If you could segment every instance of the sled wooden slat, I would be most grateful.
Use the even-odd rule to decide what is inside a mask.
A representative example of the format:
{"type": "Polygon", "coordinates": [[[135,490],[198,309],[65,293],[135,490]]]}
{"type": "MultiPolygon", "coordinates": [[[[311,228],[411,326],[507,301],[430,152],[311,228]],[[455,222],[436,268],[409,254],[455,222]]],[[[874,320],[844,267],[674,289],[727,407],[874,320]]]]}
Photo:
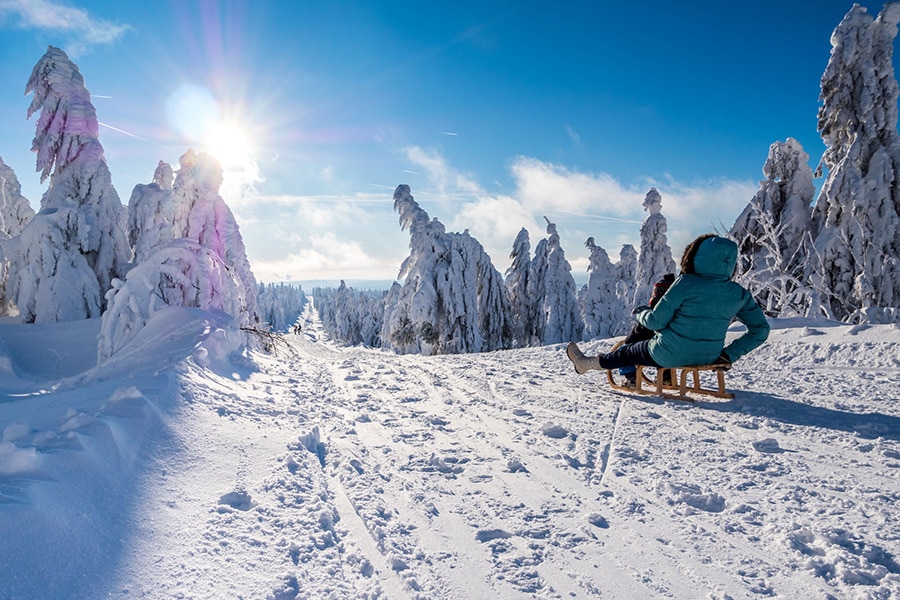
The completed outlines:
{"type": "MultiPolygon", "coordinates": [[[[628,387],[616,383],[611,370],[607,370],[608,381],[613,388],[622,391],[639,394],[660,396],[665,398],[692,401],[690,394],[702,395],[728,399],[734,398],[734,394],[727,391],[725,383],[725,371],[731,368],[730,364],[722,363],[718,364],[665,368],[661,367],[657,369],[656,380],[650,379],[644,372],[644,366],[637,365],[635,387],[628,387]],[[702,387],[700,373],[705,371],[715,372],[717,388],[702,387]],[[664,384],[664,380],[671,382],[664,384]]],[[[613,350],[619,346],[621,343],[614,345],[613,350]]]]}

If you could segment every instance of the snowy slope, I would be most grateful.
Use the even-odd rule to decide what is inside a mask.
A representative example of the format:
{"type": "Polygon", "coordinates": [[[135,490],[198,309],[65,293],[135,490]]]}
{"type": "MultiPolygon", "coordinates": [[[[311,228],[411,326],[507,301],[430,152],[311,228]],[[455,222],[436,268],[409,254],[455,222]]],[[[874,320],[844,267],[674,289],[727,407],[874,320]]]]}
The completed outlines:
{"type": "MultiPolygon", "coordinates": [[[[236,342],[226,323],[203,310],[175,309],[159,314],[124,353],[101,368],[93,367],[98,320],[48,325],[0,325],[0,494],[0,598],[449,598],[900,598],[900,329],[891,326],[855,327],[829,322],[776,322],[769,342],[739,363],[727,377],[738,398],[687,403],[613,393],[599,372],[576,376],[559,345],[474,355],[424,357],[333,346],[311,322],[275,356],[228,357],[236,342]]],[[[611,345],[602,341],[582,345],[588,353],[611,345]]]]}

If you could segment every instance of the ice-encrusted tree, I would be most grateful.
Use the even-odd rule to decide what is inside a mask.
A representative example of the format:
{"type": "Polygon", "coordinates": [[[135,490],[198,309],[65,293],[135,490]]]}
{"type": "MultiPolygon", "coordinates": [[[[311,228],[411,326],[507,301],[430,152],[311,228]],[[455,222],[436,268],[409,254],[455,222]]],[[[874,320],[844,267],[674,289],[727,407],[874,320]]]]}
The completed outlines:
{"type": "Polygon", "coordinates": [[[131,255],[122,225],[124,209],[114,188],[98,136],[98,121],[82,76],[77,67],[62,50],[51,46],[35,66],[25,90],[33,95],[27,117],[40,112],[32,148],[37,154],[36,166],[43,181],[50,177],[50,186],[42,197],[40,211],[21,232],[18,252],[12,257],[8,293],[24,322],[49,322],[73,320],[99,316],[105,305],[104,296],[114,278],[125,274],[131,255]]]}
{"type": "Polygon", "coordinates": [[[223,176],[223,171],[219,161],[210,155],[189,149],[180,158],[180,167],[173,182],[172,201],[174,206],[173,227],[174,237],[192,240],[216,253],[229,268],[233,269],[243,286],[247,312],[251,323],[259,323],[259,316],[256,296],[257,284],[248,260],[243,240],[233,213],[219,194],[223,176]]]}
{"type": "Polygon", "coordinates": [[[213,157],[188,150],[180,159],[180,168],[172,184],[171,197],[166,189],[171,179],[171,170],[163,163],[157,167],[154,184],[138,188],[136,206],[129,216],[131,238],[144,255],[123,281],[116,279],[107,296],[110,308],[103,313],[98,353],[100,361],[106,360],[139,332],[156,313],[170,306],[187,307],[222,311],[230,316],[236,328],[258,328],[260,324],[256,282],[248,262],[237,223],[218,191],[222,181],[222,168],[213,157]]]}
{"type": "Polygon", "coordinates": [[[760,188],[736,221],[728,233],[738,243],[739,253],[735,279],[748,288],[769,316],[793,316],[805,314],[810,302],[804,275],[808,257],[806,252],[812,202],[815,191],[808,155],[796,140],[789,138],[784,142],[775,142],[770,147],[768,157],[763,168],[765,179],[760,182],[760,188]]]}
{"type": "Polygon", "coordinates": [[[534,335],[540,344],[546,345],[581,340],[584,328],[577,296],[577,289],[571,273],[571,267],[560,244],[560,239],[555,225],[546,217],[548,237],[538,241],[532,261],[526,293],[532,303],[532,314],[530,319],[534,327],[534,335]]]}
{"type": "Polygon", "coordinates": [[[134,263],[139,264],[157,249],[177,238],[174,228],[175,222],[175,206],[173,200],[173,187],[174,173],[170,164],[160,160],[154,173],[153,182],[149,184],[139,184],[135,186],[128,204],[128,211],[127,231],[129,243],[134,253],[134,263]]]}
{"type": "Polygon", "coordinates": [[[385,291],[360,290],[351,288],[342,280],[338,288],[324,288],[318,287],[313,289],[314,303],[324,330],[334,340],[346,345],[364,345],[370,347],[381,347],[380,337],[384,314],[385,291]]]}
{"type": "Polygon", "coordinates": [[[635,293],[631,301],[632,307],[647,304],[652,293],[653,286],[663,275],[675,272],[675,263],[672,257],[672,252],[667,240],[667,220],[661,213],[662,203],[662,196],[655,188],[651,188],[646,195],[643,204],[643,209],[649,213],[642,224],[640,232],[641,238],[641,246],[638,258],[635,278],[636,282],[635,293]]]}
{"type": "Polygon", "coordinates": [[[250,325],[243,284],[233,269],[229,268],[216,252],[189,239],[177,239],[160,248],[128,272],[125,282],[116,278],[113,289],[108,292],[109,306],[102,316],[100,332],[98,336],[98,361],[103,363],[128,344],[156,314],[171,307],[186,307],[220,311],[232,317],[235,330],[250,325]]]}
{"type": "Polygon", "coordinates": [[[629,244],[624,244],[620,250],[619,259],[615,266],[616,288],[616,293],[624,309],[628,314],[633,306],[634,295],[635,295],[638,254],[633,245],[629,244]]]}
{"type": "Polygon", "coordinates": [[[382,344],[401,353],[439,354],[490,351],[509,347],[508,305],[503,280],[479,242],[467,233],[448,233],[438,219],[430,220],[428,214],[415,201],[408,185],[399,185],[394,192],[394,208],[398,212],[401,227],[410,231],[410,254],[403,262],[399,276],[403,283],[398,295],[389,299],[391,305],[382,330],[382,344]]]}
{"type": "Polygon", "coordinates": [[[27,224],[33,218],[35,213],[29,202],[21,193],[21,186],[12,168],[5,164],[0,157],[0,315],[6,315],[15,314],[15,308],[9,301],[7,295],[7,286],[11,261],[18,251],[19,241],[18,236],[27,224]]]}
{"type": "Polygon", "coordinates": [[[522,228],[517,235],[514,241],[512,250],[509,256],[512,261],[511,265],[505,274],[505,284],[509,298],[509,320],[513,347],[526,347],[533,344],[534,330],[534,324],[530,321],[532,313],[531,300],[527,293],[531,263],[530,244],[528,229],[522,228]]]}
{"type": "Polygon", "coordinates": [[[582,310],[585,339],[606,338],[617,335],[624,320],[625,307],[616,292],[616,270],[605,250],[596,244],[592,236],[585,241],[585,247],[590,251],[588,271],[590,273],[588,281],[579,292],[579,300],[582,310]]]}
{"type": "Polygon", "coordinates": [[[4,234],[10,238],[19,235],[30,220],[34,217],[35,213],[29,202],[21,193],[21,186],[14,171],[0,157],[0,234],[4,234]]]}
{"type": "Polygon", "coordinates": [[[893,46],[900,20],[900,2],[887,3],[875,19],[861,5],[854,5],[833,32],[831,57],[822,77],[818,127],[826,148],[821,163],[828,171],[813,213],[815,251],[819,257],[811,282],[827,290],[828,296],[823,299],[837,318],[877,319],[881,307],[900,307],[900,136],[898,132],[898,86],[892,64],[893,46]]]}

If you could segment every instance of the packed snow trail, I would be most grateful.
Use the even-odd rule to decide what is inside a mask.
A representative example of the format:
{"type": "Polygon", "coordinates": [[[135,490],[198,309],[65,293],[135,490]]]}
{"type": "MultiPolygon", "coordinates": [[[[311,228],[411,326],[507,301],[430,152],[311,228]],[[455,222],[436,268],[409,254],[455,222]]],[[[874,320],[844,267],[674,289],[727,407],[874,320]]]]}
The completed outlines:
{"type": "MultiPolygon", "coordinates": [[[[0,528],[16,541],[0,550],[0,568],[16,576],[0,578],[0,597],[141,598],[175,597],[456,599],[483,598],[887,598],[900,595],[900,427],[898,329],[887,326],[864,328],[826,322],[775,324],[770,341],[727,374],[737,399],[686,403],[612,392],[601,372],[575,376],[561,345],[481,354],[426,357],[334,346],[311,321],[272,355],[253,353],[252,362],[227,357],[228,335],[215,321],[178,310],[110,364],[82,372],[78,357],[25,378],[7,378],[0,410],[5,465],[0,473],[0,528]]],[[[10,328],[4,336],[14,360],[34,352],[25,329],[10,328]]],[[[75,326],[42,329],[53,348],[53,330],[70,339],[75,326]]],[[[610,340],[585,344],[588,353],[611,346],[610,340]]]]}

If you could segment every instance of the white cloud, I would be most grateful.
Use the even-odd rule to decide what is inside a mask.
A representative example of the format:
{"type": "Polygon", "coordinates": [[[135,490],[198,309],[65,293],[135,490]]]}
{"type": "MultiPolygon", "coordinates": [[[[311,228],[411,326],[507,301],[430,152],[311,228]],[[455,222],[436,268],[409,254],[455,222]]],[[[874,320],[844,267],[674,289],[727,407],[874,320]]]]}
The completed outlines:
{"type": "Polygon", "coordinates": [[[534,212],[543,213],[559,211],[570,213],[601,213],[615,217],[634,217],[635,205],[639,211],[646,190],[642,191],[636,187],[626,187],[610,175],[603,173],[596,174],[573,171],[561,166],[526,157],[516,157],[510,168],[516,183],[515,195],[525,207],[534,212]]]}
{"type": "Polygon", "coordinates": [[[470,234],[482,244],[497,269],[502,272],[505,270],[514,239],[523,226],[531,233],[539,230],[543,232],[544,222],[535,220],[534,215],[524,208],[518,200],[508,196],[480,197],[475,201],[463,204],[449,223],[448,231],[462,231],[469,229],[470,234]]]}
{"type": "Polygon", "coordinates": [[[450,167],[443,155],[434,150],[427,150],[417,146],[405,148],[406,157],[414,164],[424,170],[430,181],[441,195],[462,193],[467,194],[477,194],[482,193],[482,187],[469,176],[450,167]]]}
{"type": "Polygon", "coordinates": [[[49,0],[0,0],[0,22],[12,17],[15,26],[24,29],[38,29],[55,31],[71,35],[69,54],[77,54],[93,45],[114,43],[132,28],[127,25],[121,25],[91,17],[86,10],[56,3],[49,0]]]}
{"type": "Polygon", "coordinates": [[[271,259],[250,259],[255,276],[259,281],[274,282],[290,280],[297,281],[321,279],[395,279],[404,256],[394,257],[377,257],[369,254],[359,241],[340,238],[333,232],[311,235],[306,246],[296,251],[280,257],[271,259]]]}
{"type": "MultiPolygon", "coordinates": [[[[622,244],[629,243],[639,248],[640,224],[646,216],[642,207],[643,199],[652,186],[662,194],[662,212],[668,223],[668,240],[675,256],[680,256],[683,247],[698,234],[709,232],[722,232],[728,229],[755,193],[758,186],[752,180],[740,181],[721,179],[687,183],[669,177],[661,181],[646,179],[636,183],[625,184],[608,174],[583,173],[528,157],[518,157],[510,167],[517,187],[514,195],[526,211],[536,218],[545,215],[558,224],[563,245],[570,255],[580,251],[581,245],[588,236],[593,236],[599,245],[604,246],[615,261],[622,244]]],[[[574,268],[577,259],[570,258],[574,268]]]]}

